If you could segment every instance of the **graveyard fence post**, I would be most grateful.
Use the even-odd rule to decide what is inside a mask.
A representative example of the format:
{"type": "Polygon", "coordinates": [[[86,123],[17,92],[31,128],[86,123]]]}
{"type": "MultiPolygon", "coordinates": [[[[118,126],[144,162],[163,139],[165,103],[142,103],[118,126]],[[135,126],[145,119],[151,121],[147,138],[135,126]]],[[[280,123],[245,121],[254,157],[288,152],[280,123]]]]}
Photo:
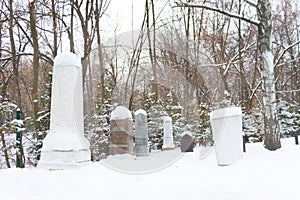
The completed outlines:
{"type": "MultiPolygon", "coordinates": [[[[22,144],[21,143],[21,134],[19,130],[17,128],[16,131],[16,166],[17,168],[21,168],[22,162],[21,164],[22,160],[21,147],[22,144]]],[[[20,120],[21,116],[20,118],[21,112],[19,108],[16,111],[16,120],[20,120]]]]}
{"type": "Polygon", "coordinates": [[[244,133],[243,138],[243,152],[246,152],[246,147],[247,137],[244,133]]]}

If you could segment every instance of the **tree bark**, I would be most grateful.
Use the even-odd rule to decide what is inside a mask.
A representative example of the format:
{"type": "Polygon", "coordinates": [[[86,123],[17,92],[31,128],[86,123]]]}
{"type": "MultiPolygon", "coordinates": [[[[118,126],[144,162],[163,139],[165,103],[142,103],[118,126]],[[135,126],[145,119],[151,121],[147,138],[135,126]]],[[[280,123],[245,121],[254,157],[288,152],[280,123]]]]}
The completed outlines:
{"type": "Polygon", "coordinates": [[[272,14],[271,5],[269,0],[259,0],[257,8],[258,17],[260,22],[258,26],[258,35],[259,49],[261,54],[260,61],[261,72],[262,86],[263,97],[264,117],[265,128],[264,129],[265,136],[264,141],[264,145],[266,149],[272,150],[276,150],[281,147],[280,138],[279,126],[277,118],[277,107],[275,89],[274,63],[273,58],[273,54],[271,48],[272,24],[272,14]]]}
{"type": "Polygon", "coordinates": [[[75,53],[74,46],[74,0],[71,0],[71,13],[70,28],[70,33],[69,37],[70,45],[70,52],[71,52],[75,53]]]}
{"type": "Polygon", "coordinates": [[[96,25],[97,43],[98,57],[99,61],[100,77],[101,97],[100,95],[101,103],[104,103],[105,97],[106,99],[105,90],[105,82],[104,84],[105,78],[105,74],[104,59],[103,52],[101,44],[100,24],[100,15],[101,5],[99,8],[98,1],[96,1],[96,13],[95,18],[96,16],[95,22],[96,20],[96,25]]]}
{"type": "Polygon", "coordinates": [[[52,13],[53,29],[53,50],[52,54],[53,52],[53,57],[56,57],[57,53],[57,51],[58,47],[57,49],[58,44],[57,39],[58,39],[57,30],[56,14],[55,5],[55,0],[51,0],[52,6],[52,13]]]}
{"type": "Polygon", "coordinates": [[[31,33],[33,48],[34,53],[33,54],[33,78],[31,95],[33,103],[34,122],[35,128],[37,131],[39,128],[39,124],[36,120],[38,119],[39,105],[39,100],[38,102],[39,97],[38,93],[39,73],[39,53],[38,36],[36,27],[35,8],[35,1],[33,1],[29,3],[30,21],[30,25],[31,33]]]}
{"type": "Polygon", "coordinates": [[[1,141],[4,154],[6,164],[7,168],[10,168],[11,167],[9,159],[9,155],[8,154],[6,143],[4,135],[4,133],[1,133],[1,141]]]}
{"type": "Polygon", "coordinates": [[[17,104],[20,109],[22,108],[22,101],[20,85],[19,80],[19,70],[17,61],[16,50],[14,35],[13,31],[14,23],[14,18],[13,5],[13,0],[10,0],[9,3],[10,14],[9,25],[9,33],[11,48],[12,62],[14,74],[14,77],[17,89],[17,104]]]}
{"type": "MultiPolygon", "coordinates": [[[[239,58],[240,76],[241,82],[241,86],[240,90],[241,92],[240,99],[242,107],[245,110],[243,111],[248,111],[250,107],[249,102],[249,95],[247,86],[246,73],[245,75],[244,60],[242,54],[243,46],[242,29],[242,21],[240,18],[238,21],[238,44],[239,58]]],[[[239,15],[241,15],[242,9],[242,4],[241,0],[239,0],[239,15]]]]}

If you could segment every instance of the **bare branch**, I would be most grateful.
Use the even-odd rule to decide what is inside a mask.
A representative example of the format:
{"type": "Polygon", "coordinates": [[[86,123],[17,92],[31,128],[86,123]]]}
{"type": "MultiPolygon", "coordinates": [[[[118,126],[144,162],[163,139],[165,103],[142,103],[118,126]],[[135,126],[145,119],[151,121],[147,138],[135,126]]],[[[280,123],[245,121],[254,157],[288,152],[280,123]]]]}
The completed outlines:
{"type": "Polygon", "coordinates": [[[287,51],[291,48],[299,44],[300,42],[300,40],[299,40],[294,43],[285,48],[282,53],[281,53],[274,66],[275,69],[276,65],[277,67],[279,63],[282,58],[287,51]]]}
{"type": "MultiPolygon", "coordinates": [[[[226,75],[228,71],[231,64],[238,58],[239,54],[237,54],[232,58],[231,59],[227,65],[224,71],[224,75],[226,75]]],[[[256,43],[257,42],[252,42],[254,43],[248,44],[250,45],[245,48],[241,50],[241,53],[244,53],[246,51],[256,43]]]]}
{"type": "Polygon", "coordinates": [[[173,7],[182,7],[199,8],[206,9],[212,11],[217,12],[224,15],[232,18],[239,19],[251,24],[258,26],[260,23],[259,21],[253,20],[240,15],[228,12],[224,10],[206,5],[202,4],[192,5],[194,4],[181,3],[177,3],[177,5],[173,7]]]}
{"type": "Polygon", "coordinates": [[[300,92],[300,89],[296,89],[294,90],[280,91],[276,91],[276,93],[287,93],[300,92]]]}
{"type": "Polygon", "coordinates": [[[257,7],[257,3],[255,2],[250,1],[248,0],[244,0],[246,3],[254,7],[257,7]]]}

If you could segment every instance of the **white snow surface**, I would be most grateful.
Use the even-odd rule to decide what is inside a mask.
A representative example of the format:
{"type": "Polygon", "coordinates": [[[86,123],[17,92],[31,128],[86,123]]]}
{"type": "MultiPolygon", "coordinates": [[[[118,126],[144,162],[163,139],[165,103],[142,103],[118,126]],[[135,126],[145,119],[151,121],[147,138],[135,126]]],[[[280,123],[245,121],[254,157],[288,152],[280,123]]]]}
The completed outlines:
{"type": "Polygon", "coordinates": [[[60,54],[59,54],[55,57],[54,62],[54,67],[58,67],[73,66],[80,68],[81,68],[81,61],[79,57],[75,54],[70,52],[65,52],[60,54]]]}
{"type": "MultiPolygon", "coordinates": [[[[0,170],[0,189],[1,199],[14,200],[67,200],[100,199],[118,200],[123,199],[142,200],[165,199],[180,200],[184,199],[199,200],[263,200],[267,199],[278,200],[286,199],[293,200],[299,200],[299,195],[300,175],[299,171],[300,167],[300,146],[295,146],[293,138],[282,140],[282,148],[272,152],[264,149],[262,143],[247,144],[247,153],[244,153],[243,159],[229,166],[223,167],[217,165],[215,154],[213,152],[203,160],[199,160],[199,148],[195,148],[194,152],[184,154],[172,164],[154,173],[136,175],[121,173],[103,165],[103,161],[92,163],[82,168],[75,170],[69,170],[47,171],[34,168],[0,170]]],[[[122,160],[131,159],[131,156],[120,158],[118,162],[122,163],[122,160]]],[[[160,152],[156,152],[157,156],[160,152]]]]}
{"type": "Polygon", "coordinates": [[[238,115],[242,116],[242,111],[240,107],[228,107],[230,108],[225,108],[214,110],[210,113],[211,120],[212,119],[225,118],[233,116],[238,115]]]}
{"type": "Polygon", "coordinates": [[[147,116],[147,112],[146,111],[142,109],[138,109],[135,113],[135,117],[136,116],[140,114],[145,115],[143,116],[147,116]]]}
{"type": "Polygon", "coordinates": [[[111,120],[126,119],[132,119],[132,117],[131,112],[128,110],[129,109],[123,106],[119,106],[117,107],[113,110],[111,114],[111,118],[110,118],[111,120]]]}
{"type": "Polygon", "coordinates": [[[192,132],[188,131],[183,131],[185,132],[181,133],[181,137],[185,136],[183,135],[188,135],[193,138],[195,137],[193,136],[192,132]]]}

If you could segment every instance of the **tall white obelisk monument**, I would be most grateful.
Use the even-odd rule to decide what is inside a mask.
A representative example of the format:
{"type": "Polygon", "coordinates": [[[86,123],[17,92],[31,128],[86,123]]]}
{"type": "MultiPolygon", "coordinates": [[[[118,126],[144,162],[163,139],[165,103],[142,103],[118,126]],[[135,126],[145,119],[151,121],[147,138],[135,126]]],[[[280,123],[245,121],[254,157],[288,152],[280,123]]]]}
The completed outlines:
{"type": "Polygon", "coordinates": [[[54,63],[52,85],[51,110],[50,123],[50,130],[43,142],[43,146],[41,150],[41,157],[37,167],[50,170],[63,169],[70,169],[77,168],[91,159],[90,145],[88,141],[84,136],[83,115],[83,101],[82,78],[82,68],[80,59],[74,53],[63,53],[54,58],[54,63]]]}

